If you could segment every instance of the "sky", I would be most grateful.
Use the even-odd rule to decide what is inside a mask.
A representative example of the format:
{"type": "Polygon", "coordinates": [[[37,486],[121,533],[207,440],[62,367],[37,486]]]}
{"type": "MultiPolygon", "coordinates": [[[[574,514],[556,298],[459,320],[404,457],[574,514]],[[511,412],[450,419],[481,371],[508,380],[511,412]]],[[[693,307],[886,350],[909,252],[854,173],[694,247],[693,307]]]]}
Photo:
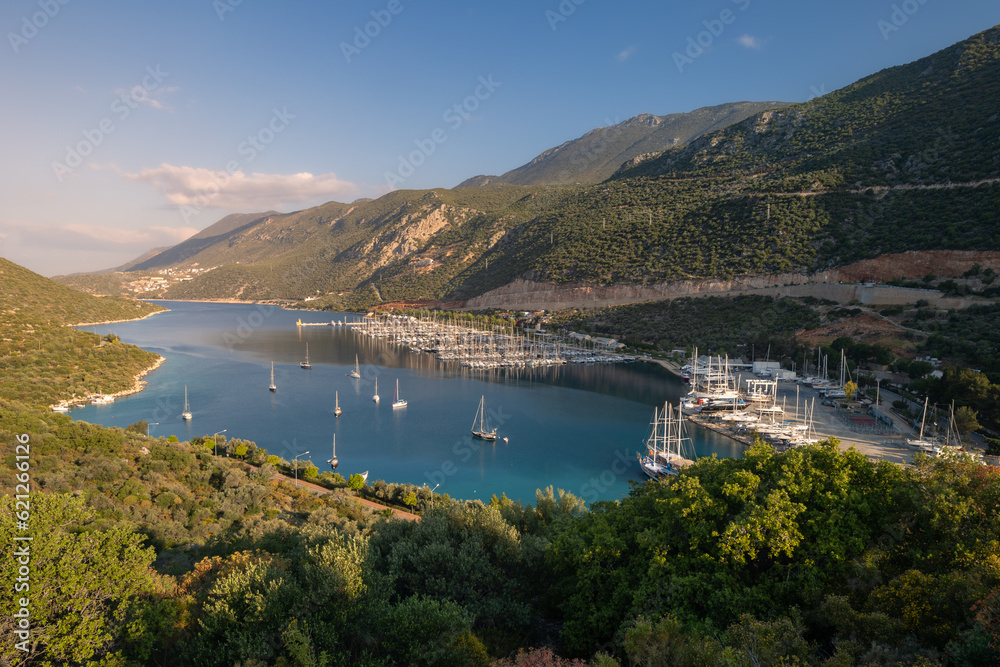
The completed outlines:
{"type": "Polygon", "coordinates": [[[503,174],[555,145],[641,113],[664,115],[738,100],[803,102],[888,67],[914,61],[1000,23],[997,0],[839,0],[720,0],[679,3],[641,0],[572,0],[307,2],[302,0],[4,0],[0,14],[0,256],[47,276],[113,268],[152,248],[174,245],[232,212],[295,211],[326,202],[379,196],[393,189],[451,187],[476,174],[503,174]]]}

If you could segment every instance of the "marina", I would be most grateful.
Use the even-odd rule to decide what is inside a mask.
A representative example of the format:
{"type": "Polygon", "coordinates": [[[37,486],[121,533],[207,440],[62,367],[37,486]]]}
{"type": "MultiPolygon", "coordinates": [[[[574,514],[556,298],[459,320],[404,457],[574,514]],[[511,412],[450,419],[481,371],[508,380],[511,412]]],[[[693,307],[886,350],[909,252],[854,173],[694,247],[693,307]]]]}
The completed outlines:
{"type": "Polygon", "coordinates": [[[517,332],[507,327],[474,326],[430,317],[418,318],[412,316],[389,314],[368,315],[359,322],[351,323],[361,335],[406,347],[413,354],[425,353],[434,354],[440,362],[457,362],[460,366],[478,370],[509,368],[537,368],[571,363],[584,364],[635,362],[636,358],[605,349],[575,345],[548,335],[531,332],[517,332]]]}
{"type": "MultiPolygon", "coordinates": [[[[645,479],[636,460],[636,452],[645,451],[644,434],[654,407],[668,401],[675,405],[686,388],[681,379],[652,363],[572,363],[480,369],[438,359],[438,353],[410,351],[419,346],[363,334],[361,326],[297,327],[296,321],[310,316],[328,322],[331,314],[306,314],[263,305],[165,302],[170,311],[145,321],[94,326],[86,329],[120,335],[122,339],[161,354],[167,360],[146,378],[146,390],[117,399],[113,404],[81,406],[70,411],[71,418],[122,428],[145,420],[153,437],[174,435],[183,441],[228,429],[226,437],[252,440],[272,454],[290,460],[303,451],[322,452],[314,461],[330,459],[332,434],[337,434],[338,471],[345,476],[369,470],[371,480],[425,484],[455,497],[488,499],[495,494],[534,503],[536,489],[562,488],[590,502],[623,497],[631,482],[645,479]],[[482,431],[496,434],[495,440],[480,439],[469,428],[483,401],[482,431]],[[391,408],[397,378],[406,409],[391,408]],[[192,420],[180,419],[187,384],[192,420]],[[307,345],[311,371],[301,370],[307,345]],[[272,361],[274,392],[270,391],[272,361]]],[[[740,456],[745,446],[719,434],[687,424],[696,456],[740,456]]],[[[361,323],[364,317],[337,314],[335,318],[361,323]]]]}

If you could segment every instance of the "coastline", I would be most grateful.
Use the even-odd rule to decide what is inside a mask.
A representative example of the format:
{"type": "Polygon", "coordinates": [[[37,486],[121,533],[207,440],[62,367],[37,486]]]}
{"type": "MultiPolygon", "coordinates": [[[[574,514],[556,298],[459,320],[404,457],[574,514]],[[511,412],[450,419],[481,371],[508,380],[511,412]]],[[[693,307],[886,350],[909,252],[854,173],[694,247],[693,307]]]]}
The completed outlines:
{"type": "Polygon", "coordinates": [[[169,309],[161,306],[162,310],[160,310],[144,315],[140,317],[114,320],[95,322],[74,323],[65,325],[71,327],[96,326],[102,325],[129,322],[140,321],[161,313],[169,312],[169,309]]]}
{"type": "Polygon", "coordinates": [[[140,372],[133,377],[133,384],[131,388],[114,393],[110,395],[115,398],[141,392],[146,387],[147,382],[143,380],[145,376],[159,368],[166,360],[166,357],[157,354],[157,360],[150,366],[140,372]]]}
{"type": "Polygon", "coordinates": [[[647,356],[637,357],[638,360],[645,362],[658,364],[659,365],[673,374],[679,377],[683,377],[679,367],[672,363],[665,360],[652,358],[647,356]]]}

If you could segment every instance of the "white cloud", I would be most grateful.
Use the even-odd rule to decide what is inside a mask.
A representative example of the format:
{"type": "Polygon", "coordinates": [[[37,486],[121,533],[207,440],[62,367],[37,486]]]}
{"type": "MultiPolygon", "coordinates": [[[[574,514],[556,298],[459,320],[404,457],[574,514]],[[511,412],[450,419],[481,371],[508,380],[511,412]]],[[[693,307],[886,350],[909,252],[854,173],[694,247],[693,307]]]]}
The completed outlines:
{"type": "Polygon", "coordinates": [[[636,51],[636,47],[632,46],[628,47],[616,55],[615,58],[619,63],[624,62],[630,58],[636,51]]]}
{"type": "Polygon", "coordinates": [[[737,39],[738,43],[747,48],[757,50],[762,50],[765,41],[760,38],[749,34],[744,34],[737,39]]]}
{"type": "Polygon", "coordinates": [[[358,185],[338,179],[334,173],[316,175],[306,172],[294,174],[273,174],[215,171],[207,169],[163,163],[159,167],[142,169],[138,174],[122,173],[126,181],[146,183],[173,204],[201,209],[210,208],[247,212],[273,209],[286,210],[336,199],[343,201],[356,198],[359,192],[358,185]]]}

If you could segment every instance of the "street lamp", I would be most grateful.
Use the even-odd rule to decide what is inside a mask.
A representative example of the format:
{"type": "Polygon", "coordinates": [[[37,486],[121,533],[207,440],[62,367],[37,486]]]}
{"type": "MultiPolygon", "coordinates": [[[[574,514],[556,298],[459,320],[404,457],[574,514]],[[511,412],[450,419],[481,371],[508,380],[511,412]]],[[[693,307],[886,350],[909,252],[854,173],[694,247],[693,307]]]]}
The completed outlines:
{"type": "Polygon", "coordinates": [[[146,435],[146,437],[149,437],[149,427],[152,425],[159,425],[159,423],[155,422],[151,423],[147,422],[146,435]]]}
{"type": "Polygon", "coordinates": [[[299,457],[309,454],[311,452],[307,451],[295,456],[293,460],[293,465],[295,481],[295,485],[297,486],[297,462],[299,457]]]}
{"type": "Polygon", "coordinates": [[[224,429],[220,431],[217,431],[213,436],[214,453],[217,457],[217,443],[216,436],[222,433],[224,433],[229,429],[224,429]]]}
{"type": "Polygon", "coordinates": [[[434,500],[433,496],[434,492],[440,485],[440,483],[437,483],[431,490],[431,509],[433,509],[434,500]]]}

